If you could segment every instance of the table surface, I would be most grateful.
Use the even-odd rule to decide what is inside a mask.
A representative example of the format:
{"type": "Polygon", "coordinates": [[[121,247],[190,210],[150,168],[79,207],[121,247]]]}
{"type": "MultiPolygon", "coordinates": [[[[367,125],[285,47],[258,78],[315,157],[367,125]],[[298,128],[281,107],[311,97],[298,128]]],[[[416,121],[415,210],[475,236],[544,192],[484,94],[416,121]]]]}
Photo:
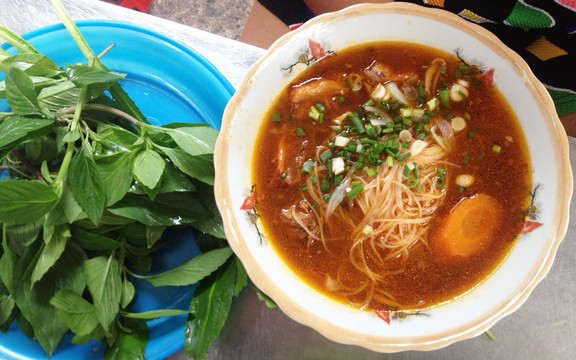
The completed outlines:
{"type": "MultiPolygon", "coordinates": [[[[550,359],[559,360],[576,358],[576,217],[576,201],[573,196],[570,207],[570,225],[549,274],[535,289],[524,305],[520,309],[498,322],[491,330],[498,340],[494,342],[484,335],[462,341],[439,350],[427,352],[406,352],[391,354],[380,354],[354,346],[334,343],[313,330],[290,319],[278,309],[269,309],[257,299],[253,291],[244,291],[234,303],[228,320],[220,336],[211,347],[208,359],[404,359],[550,359]]],[[[250,66],[265,53],[262,49],[187,26],[149,15],[94,0],[63,0],[64,4],[73,19],[107,19],[124,21],[142,25],[166,35],[187,45],[202,55],[219,69],[234,87],[238,87],[250,66]]],[[[5,26],[20,34],[48,25],[60,22],[48,0],[0,0],[0,24],[5,26]]],[[[570,158],[573,174],[576,169],[576,138],[570,138],[570,158]]],[[[172,360],[189,358],[181,351],[168,358],[172,360]]]]}

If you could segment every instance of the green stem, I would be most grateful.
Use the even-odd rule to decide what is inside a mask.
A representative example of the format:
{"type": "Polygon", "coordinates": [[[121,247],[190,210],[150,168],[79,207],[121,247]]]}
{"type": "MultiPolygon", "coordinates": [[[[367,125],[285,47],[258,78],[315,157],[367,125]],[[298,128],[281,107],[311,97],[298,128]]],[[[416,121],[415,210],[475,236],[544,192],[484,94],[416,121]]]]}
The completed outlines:
{"type": "MultiPolygon", "coordinates": [[[[4,26],[0,26],[0,39],[2,39],[11,45],[21,53],[39,53],[39,51],[35,48],[28,42],[20,36],[4,26]]],[[[5,51],[2,53],[6,53],[5,51]]]]}
{"type": "Polygon", "coordinates": [[[51,0],[53,6],[57,14],[60,18],[65,26],[80,49],[88,61],[89,65],[99,69],[103,69],[104,68],[102,64],[99,60],[97,56],[88,44],[84,37],[74,22],[65,9],[65,8],[60,0],[51,0]]]}
{"type": "MultiPolygon", "coordinates": [[[[66,152],[61,165],[58,175],[56,179],[56,186],[60,186],[63,182],[67,174],[73,155],[75,150],[75,146],[73,142],[68,142],[66,152]]],[[[78,131],[78,125],[83,108],[86,102],[87,87],[82,88],[78,97],[78,100],[70,126],[71,131],[78,131]]]]}

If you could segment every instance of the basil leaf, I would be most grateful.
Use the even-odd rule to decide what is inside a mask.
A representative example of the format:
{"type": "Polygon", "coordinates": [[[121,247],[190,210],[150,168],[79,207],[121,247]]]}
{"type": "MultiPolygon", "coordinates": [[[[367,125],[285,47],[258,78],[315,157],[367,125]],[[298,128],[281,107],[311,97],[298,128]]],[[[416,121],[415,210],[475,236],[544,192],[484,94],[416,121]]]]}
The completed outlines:
{"type": "Polygon", "coordinates": [[[145,360],[145,349],[149,339],[149,330],[145,320],[124,318],[123,321],[125,322],[124,327],[126,327],[129,332],[125,331],[120,331],[116,340],[112,345],[109,345],[105,352],[104,357],[105,360],[145,360]]]}
{"type": "Polygon", "coordinates": [[[27,138],[31,134],[52,125],[55,122],[52,120],[36,118],[27,118],[19,116],[11,116],[0,122],[0,149],[17,143],[27,138]]]}
{"type": "Polygon", "coordinates": [[[60,68],[49,58],[44,55],[35,53],[30,53],[26,54],[16,54],[7,58],[1,62],[2,64],[9,67],[18,69],[25,72],[31,76],[40,76],[52,78],[60,73],[60,68]]]}
{"type": "Polygon", "coordinates": [[[233,261],[229,261],[212,276],[202,281],[196,290],[190,306],[190,314],[186,326],[185,351],[187,355],[197,359],[205,359],[211,344],[216,338],[220,332],[228,316],[232,301],[234,290],[234,282],[236,278],[236,266],[233,261]]]}
{"type": "Polygon", "coordinates": [[[100,323],[105,330],[109,330],[111,325],[119,311],[119,306],[122,294],[122,283],[119,264],[113,253],[109,257],[102,256],[96,257],[85,261],[84,268],[86,282],[94,303],[96,315],[100,323]]]}
{"type": "Polygon", "coordinates": [[[0,258],[0,278],[9,293],[14,293],[14,287],[15,269],[17,265],[18,261],[18,256],[14,252],[9,246],[7,241],[2,241],[2,254],[0,258]]]}
{"type": "Polygon", "coordinates": [[[122,152],[129,151],[129,147],[135,143],[139,139],[138,136],[131,132],[120,127],[113,125],[104,125],[99,123],[98,126],[98,134],[97,132],[98,139],[104,148],[113,152],[122,152]]]}
{"type": "Polygon", "coordinates": [[[105,236],[99,235],[82,229],[74,225],[71,229],[71,234],[74,241],[83,248],[88,250],[101,251],[111,251],[122,247],[120,242],[105,236]]]}
{"type": "Polygon", "coordinates": [[[213,154],[215,144],[219,131],[210,127],[179,127],[181,128],[169,129],[163,130],[166,131],[178,145],[181,149],[192,156],[206,154],[213,154]]]}
{"type": "Polygon", "coordinates": [[[32,285],[41,279],[45,274],[58,260],[64,251],[71,234],[67,223],[63,225],[51,226],[44,226],[44,240],[45,244],[41,251],[41,253],[30,279],[32,285]]]}
{"type": "Polygon", "coordinates": [[[170,226],[193,223],[199,218],[203,218],[206,211],[205,207],[197,200],[195,192],[188,192],[184,193],[177,193],[159,194],[153,202],[146,197],[129,194],[125,196],[122,200],[106,210],[116,215],[135,220],[147,226],[170,226]]]}
{"type": "Polygon", "coordinates": [[[106,206],[111,206],[123,198],[128,192],[133,182],[133,155],[129,152],[120,152],[111,155],[103,156],[95,156],[95,161],[100,173],[100,178],[105,192],[106,202],[106,206]]]}
{"type": "MultiPolygon", "coordinates": [[[[30,76],[35,88],[36,89],[42,88],[56,84],[59,81],[48,77],[38,76],[30,76]]],[[[6,85],[5,81],[0,81],[0,98],[6,98],[6,85]]]]}
{"type": "Polygon", "coordinates": [[[246,271],[242,263],[239,258],[235,256],[234,258],[237,270],[236,277],[234,292],[235,296],[238,297],[243,289],[248,285],[248,276],[246,271]]]}
{"type": "Polygon", "coordinates": [[[138,319],[150,320],[166,316],[173,316],[187,314],[188,312],[187,310],[173,309],[162,309],[160,310],[156,310],[139,313],[122,312],[122,315],[127,318],[138,319]]]}
{"type": "Polygon", "coordinates": [[[38,246],[29,246],[19,262],[15,271],[15,277],[13,297],[22,314],[33,329],[35,338],[50,356],[55,350],[62,337],[69,329],[58,317],[55,309],[49,302],[50,298],[60,289],[67,288],[80,294],[86,285],[82,275],[81,264],[86,255],[76,246],[68,246],[65,252],[54,266],[46,273],[44,277],[33,286],[30,281],[30,275],[39,257],[38,246]]]}
{"type": "Polygon", "coordinates": [[[106,70],[95,69],[89,66],[85,65],[75,65],[70,67],[66,70],[66,74],[69,80],[76,84],[79,87],[84,87],[95,84],[107,84],[111,85],[111,83],[124,79],[126,75],[115,72],[106,70]]]}
{"type": "Polygon", "coordinates": [[[94,305],[85,300],[81,295],[68,289],[60,289],[50,300],[50,304],[54,307],[59,318],[78,336],[83,336],[91,334],[100,324],[96,315],[94,305]]]}
{"type": "Polygon", "coordinates": [[[228,258],[232,255],[232,250],[228,247],[210,251],[199,255],[179,266],[175,268],[159,274],[140,277],[150,282],[154,287],[165,286],[182,286],[194,284],[212,273],[225,263],[228,258]]]}
{"type": "Polygon", "coordinates": [[[0,326],[6,325],[4,324],[11,319],[12,312],[15,306],[14,300],[13,300],[11,296],[7,295],[0,295],[0,326]]]}
{"type": "Polygon", "coordinates": [[[34,222],[43,216],[57,204],[58,197],[51,187],[41,182],[33,180],[4,180],[0,182],[0,222],[8,224],[23,224],[29,222],[34,222]]]}
{"type": "Polygon", "coordinates": [[[135,294],[135,288],[132,282],[125,278],[122,283],[121,309],[122,308],[127,308],[134,298],[135,294]]]}
{"type": "Polygon", "coordinates": [[[176,167],[186,174],[208,184],[213,185],[215,173],[213,159],[213,155],[209,154],[194,156],[192,156],[182,150],[170,148],[160,147],[161,151],[170,158],[176,167]]]}
{"type": "Polygon", "coordinates": [[[154,189],[160,180],[164,171],[165,165],[164,159],[156,152],[150,149],[145,149],[137,155],[134,161],[134,168],[133,170],[135,178],[143,185],[151,189],[154,189]]]}
{"type": "Polygon", "coordinates": [[[44,220],[45,219],[41,218],[35,221],[23,224],[6,226],[5,227],[7,239],[15,242],[23,246],[27,246],[34,242],[38,236],[44,225],[44,220]]]}
{"type": "Polygon", "coordinates": [[[34,84],[28,75],[22,70],[15,68],[10,68],[7,74],[6,80],[6,98],[13,112],[20,115],[38,115],[42,114],[36,94],[34,84]]]}
{"type": "Polygon", "coordinates": [[[197,184],[198,190],[196,193],[196,198],[207,210],[202,217],[199,217],[192,225],[199,230],[221,239],[226,239],[223,222],[219,211],[215,201],[214,192],[214,188],[204,184],[197,184]]]}
{"type": "Polygon", "coordinates": [[[86,214],[94,224],[98,224],[102,216],[106,201],[105,191],[100,176],[99,168],[86,148],[84,151],[80,151],[75,154],[71,162],[69,170],[68,179],[70,187],[75,198],[86,214]]]}
{"type": "Polygon", "coordinates": [[[45,87],[39,92],[38,97],[38,101],[44,101],[48,104],[54,104],[48,99],[56,97],[61,94],[68,92],[76,88],[76,86],[73,82],[69,81],[64,81],[56,83],[49,87],[45,87]]]}

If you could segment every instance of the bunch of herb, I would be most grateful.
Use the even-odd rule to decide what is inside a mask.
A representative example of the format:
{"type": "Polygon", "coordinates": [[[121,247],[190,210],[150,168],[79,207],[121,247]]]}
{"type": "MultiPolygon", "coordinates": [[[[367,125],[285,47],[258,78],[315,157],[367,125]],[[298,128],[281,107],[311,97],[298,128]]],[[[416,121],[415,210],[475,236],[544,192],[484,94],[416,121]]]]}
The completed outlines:
{"type": "Polygon", "coordinates": [[[108,359],[143,359],[149,337],[148,320],[160,317],[189,313],[186,329],[183,334],[187,355],[202,359],[224,324],[234,295],[238,295],[247,282],[246,273],[227,245],[213,193],[214,170],[212,150],[219,131],[201,124],[177,123],[161,126],[151,125],[120,85],[124,75],[109,70],[89,46],[59,0],[52,0],[54,8],[86,58],[86,63],[61,67],[39,52],[28,42],[6,28],[0,28],[0,37],[18,51],[13,56],[0,48],[0,69],[7,75],[0,85],[0,97],[6,98],[11,110],[0,114],[0,165],[5,178],[0,183],[0,226],[1,230],[0,271],[0,326],[5,332],[14,320],[26,334],[40,343],[49,356],[53,354],[64,334],[72,332],[74,345],[95,339],[107,344],[104,356],[108,359]],[[135,277],[146,280],[154,286],[184,286],[200,282],[188,310],[160,309],[142,313],[130,312],[130,306],[139,294],[132,281],[135,277]],[[154,255],[170,239],[163,235],[169,227],[184,227],[192,229],[203,253],[176,267],[159,274],[148,275],[154,255]]]}

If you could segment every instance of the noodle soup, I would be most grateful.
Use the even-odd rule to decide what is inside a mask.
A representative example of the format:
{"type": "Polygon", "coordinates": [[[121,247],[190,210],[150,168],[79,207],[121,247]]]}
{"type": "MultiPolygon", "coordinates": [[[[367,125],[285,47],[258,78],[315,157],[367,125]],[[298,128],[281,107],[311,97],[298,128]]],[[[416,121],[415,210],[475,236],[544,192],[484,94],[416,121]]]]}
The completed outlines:
{"type": "Polygon", "coordinates": [[[471,290],[493,272],[509,253],[526,217],[531,198],[531,168],[524,137],[513,112],[492,82],[493,69],[482,69],[456,56],[420,45],[396,42],[382,42],[355,46],[325,57],[298,75],[282,92],[270,109],[259,132],[254,152],[253,181],[257,195],[257,209],[266,237],[284,260],[302,279],[321,292],[341,302],[365,309],[402,310],[422,310],[451,300],[471,290]]]}

